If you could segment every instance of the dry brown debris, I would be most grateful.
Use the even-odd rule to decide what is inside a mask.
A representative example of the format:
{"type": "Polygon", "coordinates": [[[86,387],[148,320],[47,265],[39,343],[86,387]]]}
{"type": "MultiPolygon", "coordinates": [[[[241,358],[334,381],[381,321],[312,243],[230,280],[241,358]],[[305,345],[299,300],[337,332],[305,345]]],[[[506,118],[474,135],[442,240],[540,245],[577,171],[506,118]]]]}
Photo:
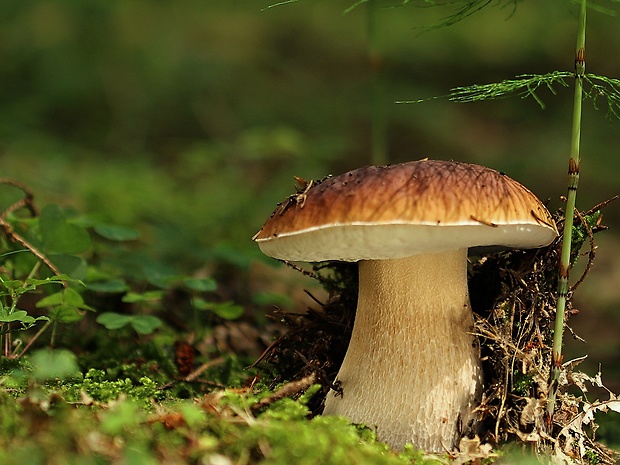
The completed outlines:
{"type": "MultiPolygon", "coordinates": [[[[470,285],[473,309],[477,312],[475,330],[481,341],[486,388],[481,405],[477,408],[479,429],[483,440],[496,444],[515,440],[529,446],[534,452],[551,457],[558,463],[581,463],[588,458],[596,457],[599,463],[615,463],[617,457],[595,441],[594,411],[614,410],[620,406],[613,393],[609,392],[610,401],[588,403],[586,399],[586,381],[601,388],[600,375],[596,380],[574,369],[583,358],[563,363],[559,384],[557,404],[553,418],[548,418],[547,403],[549,389],[553,331],[556,304],[557,270],[561,244],[559,240],[545,248],[529,251],[513,251],[496,254],[473,263],[470,285]],[[580,390],[583,395],[578,397],[568,391],[580,390]]],[[[577,279],[568,294],[567,321],[574,312],[571,305],[571,297],[576,287],[585,279],[595,257],[594,233],[603,229],[599,215],[594,216],[598,208],[577,215],[576,225],[584,235],[583,243],[589,242],[589,251],[584,254],[588,261],[582,276],[577,279]]],[[[572,256],[577,260],[580,244],[577,244],[572,256]]],[[[556,218],[560,228],[564,218],[559,213],[556,218]]],[[[577,337],[567,324],[568,331],[577,337]]]]}

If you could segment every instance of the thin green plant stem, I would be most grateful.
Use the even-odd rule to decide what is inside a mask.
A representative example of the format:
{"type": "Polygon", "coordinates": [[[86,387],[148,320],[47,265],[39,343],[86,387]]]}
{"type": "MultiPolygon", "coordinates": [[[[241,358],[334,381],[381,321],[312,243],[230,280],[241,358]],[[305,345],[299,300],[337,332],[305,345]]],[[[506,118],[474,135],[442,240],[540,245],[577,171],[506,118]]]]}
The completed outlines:
{"type": "Polygon", "coordinates": [[[40,269],[41,261],[37,260],[34,265],[27,278],[26,277],[26,281],[29,279],[33,278],[39,270],[40,269]]]}
{"type": "Polygon", "coordinates": [[[568,173],[568,187],[559,271],[557,302],[554,330],[551,381],[547,408],[550,424],[552,423],[559,377],[561,372],[563,358],[562,351],[565,320],[565,312],[567,300],[572,241],[572,232],[577,190],[579,181],[581,121],[583,93],[583,82],[585,74],[585,48],[586,26],[586,0],[582,0],[580,9],[576,47],[574,100],[571,145],[568,173]]]}
{"type": "Polygon", "coordinates": [[[16,358],[20,358],[24,356],[24,355],[32,345],[49,327],[52,323],[52,320],[48,320],[37,332],[30,340],[16,358]]]}
{"type": "Polygon", "coordinates": [[[385,98],[385,89],[382,75],[383,61],[379,20],[381,8],[379,4],[379,0],[368,0],[366,5],[367,15],[368,56],[372,77],[371,102],[371,163],[375,165],[382,165],[387,163],[387,124],[385,98]]]}

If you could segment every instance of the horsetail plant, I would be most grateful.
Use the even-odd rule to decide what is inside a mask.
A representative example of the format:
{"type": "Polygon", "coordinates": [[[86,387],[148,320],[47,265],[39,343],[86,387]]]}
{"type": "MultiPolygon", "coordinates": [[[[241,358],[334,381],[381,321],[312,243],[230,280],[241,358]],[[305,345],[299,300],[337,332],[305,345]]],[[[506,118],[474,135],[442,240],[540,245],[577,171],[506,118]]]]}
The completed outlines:
{"type": "Polygon", "coordinates": [[[563,336],[565,321],[565,311],[569,284],[568,286],[571,253],[573,220],[576,202],[576,197],[579,179],[581,122],[583,93],[583,81],[586,63],[585,57],[586,19],[587,4],[586,0],[582,0],[580,7],[575,59],[575,79],[571,141],[571,146],[568,169],[568,181],[565,216],[558,279],[557,302],[554,329],[551,379],[547,408],[550,424],[552,423],[558,382],[561,371],[563,358],[562,354],[563,336]]]}

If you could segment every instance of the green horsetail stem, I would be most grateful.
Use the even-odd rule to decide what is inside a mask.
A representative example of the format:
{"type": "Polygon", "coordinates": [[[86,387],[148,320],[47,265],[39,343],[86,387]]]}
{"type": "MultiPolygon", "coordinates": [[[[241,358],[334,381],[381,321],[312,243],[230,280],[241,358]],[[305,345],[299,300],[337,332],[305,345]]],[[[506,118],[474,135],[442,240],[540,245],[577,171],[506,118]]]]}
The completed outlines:
{"type": "Polygon", "coordinates": [[[560,375],[563,359],[562,351],[565,320],[565,311],[569,286],[568,282],[569,278],[573,220],[579,179],[581,118],[582,113],[583,83],[585,72],[585,44],[586,22],[586,0],[582,0],[579,17],[575,64],[575,85],[572,130],[571,147],[568,172],[568,186],[563,233],[561,255],[559,267],[557,304],[554,331],[551,379],[547,410],[549,417],[549,422],[551,426],[555,405],[558,380],[560,375]]]}

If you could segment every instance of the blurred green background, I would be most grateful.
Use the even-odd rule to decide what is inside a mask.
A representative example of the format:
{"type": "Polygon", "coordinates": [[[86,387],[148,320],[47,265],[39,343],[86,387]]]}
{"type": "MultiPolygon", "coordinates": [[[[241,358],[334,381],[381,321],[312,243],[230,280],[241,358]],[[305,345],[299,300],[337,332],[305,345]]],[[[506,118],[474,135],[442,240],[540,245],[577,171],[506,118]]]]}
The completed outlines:
{"type": "MultiPolygon", "coordinates": [[[[145,253],[170,266],[193,270],[217,261],[250,275],[263,260],[250,239],[278,202],[293,192],[293,175],[316,179],[369,163],[372,73],[368,63],[365,4],[343,14],[353,1],[302,1],[269,9],[269,0],[53,0],[25,0],[0,4],[0,176],[28,183],[41,205],[52,201],[116,223],[138,227],[143,233],[145,253]]],[[[545,111],[532,99],[513,98],[473,104],[456,104],[443,99],[413,105],[392,103],[446,94],[454,86],[497,81],[524,74],[573,69],[577,9],[572,1],[493,1],[489,7],[450,27],[424,30],[454,12],[455,6],[385,8],[378,13],[378,28],[382,52],[390,163],[427,157],[480,163],[505,172],[530,187],[556,211],[565,193],[573,88],[556,87],[557,95],[541,89],[545,111]]],[[[620,392],[620,206],[612,203],[604,213],[611,230],[600,235],[597,262],[588,281],[580,288],[574,305],[581,311],[570,323],[588,344],[568,341],[568,357],[589,353],[588,369],[592,375],[601,362],[606,384],[620,392]]],[[[583,210],[620,192],[620,121],[608,121],[602,100],[598,111],[585,104],[579,208],[583,210]]],[[[620,78],[620,18],[591,10],[588,22],[588,71],[620,78]]],[[[272,286],[267,273],[255,287],[272,286]]]]}

